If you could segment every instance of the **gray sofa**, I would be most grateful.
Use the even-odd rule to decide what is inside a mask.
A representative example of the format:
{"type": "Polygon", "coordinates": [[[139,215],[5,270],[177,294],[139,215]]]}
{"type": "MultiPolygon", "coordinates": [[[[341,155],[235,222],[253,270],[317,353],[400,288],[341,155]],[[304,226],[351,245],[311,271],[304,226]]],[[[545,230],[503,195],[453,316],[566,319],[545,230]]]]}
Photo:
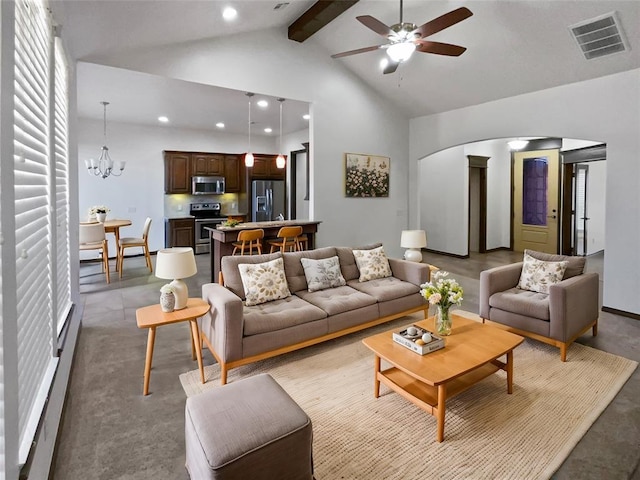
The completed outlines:
{"type": "MultiPolygon", "coordinates": [[[[364,282],[359,282],[359,272],[351,247],[325,247],[314,250],[246,256],[225,256],[221,261],[222,284],[210,283],[202,286],[202,295],[211,305],[210,311],[201,319],[201,334],[203,341],[221,366],[221,383],[226,384],[228,370],[233,368],[328,340],[422,310],[426,318],[429,306],[421,295],[419,286],[430,280],[430,271],[435,268],[424,264],[389,258],[392,276],[364,282]],[[291,297],[247,307],[244,301],[244,289],[238,267],[242,263],[263,263],[278,258],[283,258],[285,274],[291,297]],[[323,259],[338,256],[341,273],[348,284],[309,293],[301,258],[323,259]]],[[[380,245],[362,248],[369,249],[380,245]]]]}
{"type": "Polygon", "coordinates": [[[518,288],[523,262],[497,267],[481,272],[479,294],[479,312],[484,321],[488,320],[512,332],[538,340],[560,348],[561,361],[566,361],[567,349],[573,341],[591,328],[593,336],[597,335],[597,325],[599,313],[599,278],[597,273],[583,273],[586,258],[556,255],[527,250],[526,253],[541,261],[550,262],[568,261],[568,265],[560,282],[550,286],[548,294],[534,292],[518,288]]]}

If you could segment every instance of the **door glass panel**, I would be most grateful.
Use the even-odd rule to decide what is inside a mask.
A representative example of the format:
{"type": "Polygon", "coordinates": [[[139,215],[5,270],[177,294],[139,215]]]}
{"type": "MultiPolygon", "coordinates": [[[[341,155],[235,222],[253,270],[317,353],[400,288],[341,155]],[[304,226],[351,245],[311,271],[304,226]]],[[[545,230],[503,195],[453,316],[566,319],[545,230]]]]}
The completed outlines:
{"type": "Polygon", "coordinates": [[[546,157],[540,157],[538,158],[523,159],[523,182],[522,223],[529,225],[547,226],[547,193],[548,161],[546,157]]]}

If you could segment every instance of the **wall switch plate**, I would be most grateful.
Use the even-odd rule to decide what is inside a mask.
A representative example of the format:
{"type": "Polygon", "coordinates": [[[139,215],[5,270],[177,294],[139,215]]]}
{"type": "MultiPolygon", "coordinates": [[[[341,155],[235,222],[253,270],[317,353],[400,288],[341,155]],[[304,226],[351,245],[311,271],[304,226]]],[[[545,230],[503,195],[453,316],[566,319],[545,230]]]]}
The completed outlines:
{"type": "Polygon", "coordinates": [[[183,205],[181,204],[179,204],[177,208],[178,211],[182,211],[183,209],[183,205]]]}

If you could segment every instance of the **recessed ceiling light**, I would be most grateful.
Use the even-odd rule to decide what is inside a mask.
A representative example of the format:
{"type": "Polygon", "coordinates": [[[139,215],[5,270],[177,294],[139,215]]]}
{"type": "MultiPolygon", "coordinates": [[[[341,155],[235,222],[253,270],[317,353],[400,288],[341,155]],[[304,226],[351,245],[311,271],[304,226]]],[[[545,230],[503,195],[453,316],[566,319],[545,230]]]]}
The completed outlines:
{"type": "Polygon", "coordinates": [[[310,115],[308,114],[304,114],[302,118],[305,120],[309,120],[310,119],[310,115]]]}
{"type": "Polygon", "coordinates": [[[216,122],[216,127],[219,128],[224,128],[225,126],[226,125],[222,122],[218,122],[217,124],[216,122]]]}
{"type": "Polygon", "coordinates": [[[228,21],[230,21],[234,20],[237,16],[237,12],[234,8],[230,7],[226,7],[223,11],[223,18],[228,21]]]}
{"type": "Polygon", "coordinates": [[[159,116],[158,119],[159,122],[165,123],[169,122],[169,118],[166,116],[159,116]]]}
{"type": "Polygon", "coordinates": [[[268,127],[264,129],[264,132],[267,133],[272,133],[272,128],[268,127]]]}
{"type": "Polygon", "coordinates": [[[269,104],[268,101],[264,100],[259,100],[257,103],[258,106],[262,108],[266,108],[268,105],[269,104]]]}

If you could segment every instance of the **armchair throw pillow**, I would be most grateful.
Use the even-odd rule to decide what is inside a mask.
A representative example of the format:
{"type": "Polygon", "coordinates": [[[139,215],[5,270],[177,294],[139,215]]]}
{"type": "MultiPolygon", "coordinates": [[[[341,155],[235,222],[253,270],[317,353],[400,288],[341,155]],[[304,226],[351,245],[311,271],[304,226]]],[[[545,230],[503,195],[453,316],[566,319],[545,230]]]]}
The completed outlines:
{"type": "Polygon", "coordinates": [[[518,285],[520,289],[547,294],[549,293],[549,287],[554,284],[559,283],[562,279],[568,264],[568,261],[550,262],[539,260],[526,253],[525,252],[522,270],[518,285]]]}
{"type": "Polygon", "coordinates": [[[312,292],[340,286],[346,285],[346,281],[341,272],[338,256],[334,256],[329,258],[321,259],[300,258],[304,271],[308,287],[308,291],[312,292]]]}
{"type": "Polygon", "coordinates": [[[289,297],[291,294],[288,287],[282,258],[278,258],[274,260],[257,264],[239,264],[238,267],[245,293],[245,304],[248,306],[258,305],[270,301],[289,297]]]}
{"type": "Polygon", "coordinates": [[[382,246],[368,250],[353,250],[353,254],[360,274],[359,279],[360,282],[365,282],[371,280],[388,277],[392,276],[391,268],[382,246]]]}

